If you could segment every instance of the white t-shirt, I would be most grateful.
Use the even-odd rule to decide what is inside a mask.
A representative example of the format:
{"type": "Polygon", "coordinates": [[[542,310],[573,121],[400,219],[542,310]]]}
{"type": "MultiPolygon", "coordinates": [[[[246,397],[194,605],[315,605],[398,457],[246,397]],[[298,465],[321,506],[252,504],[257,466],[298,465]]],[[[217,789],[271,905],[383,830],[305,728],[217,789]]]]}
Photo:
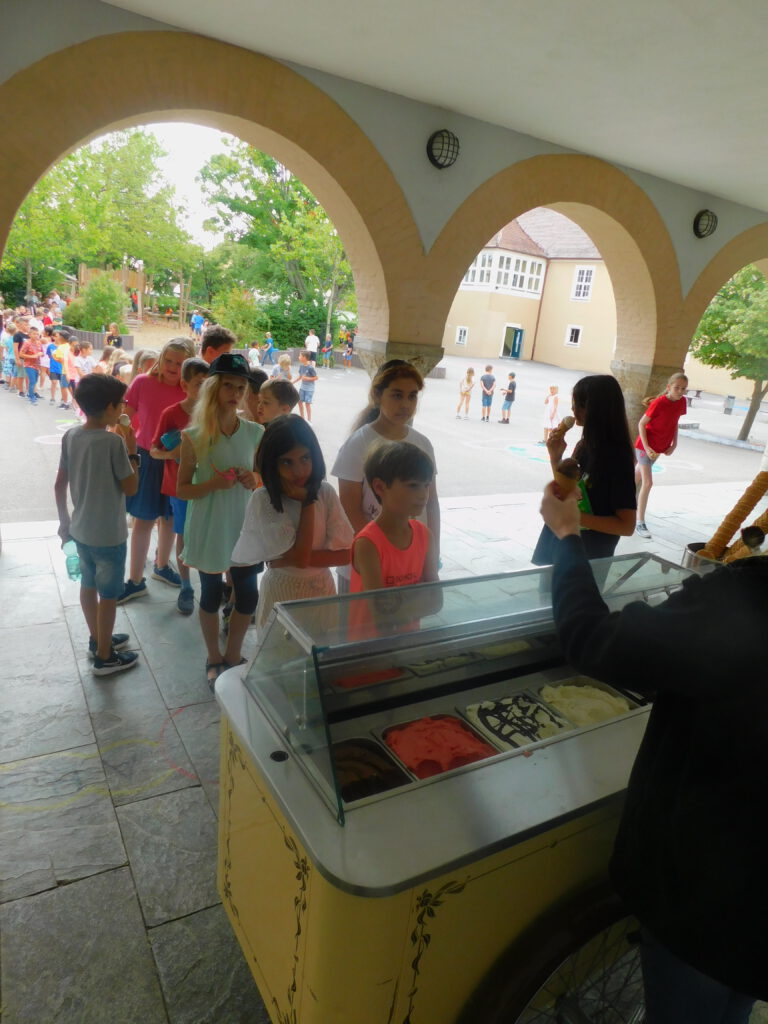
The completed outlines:
{"type": "Polygon", "coordinates": [[[258,348],[254,346],[249,349],[247,354],[247,358],[249,363],[252,368],[260,366],[260,353],[258,348]]]}
{"type": "MultiPolygon", "coordinates": [[[[283,513],[277,512],[272,505],[266,488],[262,487],[253,492],[248,504],[241,533],[232,553],[232,565],[247,565],[276,559],[289,550],[295,542],[301,513],[301,503],[295,500],[283,498],[283,513]]],[[[320,484],[314,517],[313,550],[343,550],[351,546],[354,533],[334,489],[326,480],[320,484]]],[[[308,575],[325,570],[312,567],[307,568],[290,567],[280,570],[299,576],[308,575]]]]}
{"type": "MultiPolygon", "coordinates": [[[[375,519],[380,511],[380,504],[364,477],[364,464],[370,450],[374,445],[388,443],[373,428],[371,424],[365,424],[352,434],[342,446],[332,467],[331,474],[339,479],[362,483],[362,493],[361,510],[368,521],[375,519]]],[[[427,438],[409,426],[406,436],[403,440],[415,445],[427,454],[435,465],[435,457],[433,447],[427,438]]],[[[339,575],[350,577],[350,566],[342,566],[337,569],[339,575]]],[[[418,519],[428,526],[426,509],[418,519]]]]}
{"type": "Polygon", "coordinates": [[[305,339],[304,344],[305,350],[315,353],[318,351],[319,342],[319,338],[315,335],[308,335],[305,339]]]}

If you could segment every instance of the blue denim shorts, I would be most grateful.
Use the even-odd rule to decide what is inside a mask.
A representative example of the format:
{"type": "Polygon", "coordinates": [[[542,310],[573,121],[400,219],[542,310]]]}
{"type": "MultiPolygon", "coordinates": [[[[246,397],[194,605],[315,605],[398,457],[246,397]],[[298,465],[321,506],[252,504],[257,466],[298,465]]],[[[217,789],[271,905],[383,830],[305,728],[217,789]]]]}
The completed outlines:
{"type": "Polygon", "coordinates": [[[314,388],[299,387],[299,401],[306,404],[312,404],[313,397],[314,393],[314,388]]]}
{"type": "Polygon", "coordinates": [[[127,550],[127,542],[112,546],[93,546],[76,541],[82,576],[81,585],[87,588],[95,588],[101,598],[115,600],[122,595],[124,588],[124,578],[127,550]]]}
{"type": "Polygon", "coordinates": [[[635,450],[638,464],[643,465],[652,466],[654,461],[647,454],[644,450],[636,449],[635,450]]]}
{"type": "Polygon", "coordinates": [[[504,400],[502,404],[502,411],[507,411],[511,410],[512,402],[508,400],[504,400]]]}
{"type": "Polygon", "coordinates": [[[483,394],[482,397],[482,407],[484,408],[491,407],[493,395],[489,395],[483,394]]]}
{"type": "Polygon", "coordinates": [[[169,497],[173,521],[174,534],[183,535],[185,524],[187,508],[187,501],[173,496],[169,497]]]}

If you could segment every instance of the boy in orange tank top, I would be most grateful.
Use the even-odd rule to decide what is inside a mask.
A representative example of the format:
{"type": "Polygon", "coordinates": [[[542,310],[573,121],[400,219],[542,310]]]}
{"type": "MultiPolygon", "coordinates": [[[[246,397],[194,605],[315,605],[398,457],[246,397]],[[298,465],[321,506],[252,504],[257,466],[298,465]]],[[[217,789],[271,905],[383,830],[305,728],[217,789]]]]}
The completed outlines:
{"type": "Polygon", "coordinates": [[[357,592],[436,581],[438,564],[437,546],[431,532],[418,517],[423,516],[434,474],[434,466],[431,459],[423,450],[408,442],[391,442],[375,446],[369,453],[364,466],[365,476],[381,507],[378,517],[356,535],[352,549],[352,567],[350,592],[357,592]]]}

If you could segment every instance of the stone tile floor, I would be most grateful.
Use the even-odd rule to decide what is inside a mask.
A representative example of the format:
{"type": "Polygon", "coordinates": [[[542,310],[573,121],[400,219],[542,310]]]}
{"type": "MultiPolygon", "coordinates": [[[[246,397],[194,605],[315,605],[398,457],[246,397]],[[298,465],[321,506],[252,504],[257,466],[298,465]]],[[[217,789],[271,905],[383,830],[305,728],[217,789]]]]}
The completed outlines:
{"type": "MultiPolygon", "coordinates": [[[[116,629],[130,634],[141,665],[127,674],[100,680],[92,676],[86,653],[87,634],[78,603],[78,586],[67,580],[53,522],[4,525],[0,573],[0,642],[5,679],[0,689],[0,897],[1,1011],[3,1024],[264,1024],[269,1020],[219,901],[215,883],[218,788],[218,712],[202,673],[204,655],[196,618],[182,618],[175,609],[176,591],[151,581],[149,597],[118,610],[116,629]]],[[[443,500],[443,578],[525,568],[540,527],[538,493],[443,500]]],[[[653,551],[676,562],[688,541],[705,540],[743,491],[741,484],[656,487],[648,520],[654,540],[623,539],[619,551],[653,551]]],[[[768,1020],[759,1009],[752,1020],[768,1020]]]]}

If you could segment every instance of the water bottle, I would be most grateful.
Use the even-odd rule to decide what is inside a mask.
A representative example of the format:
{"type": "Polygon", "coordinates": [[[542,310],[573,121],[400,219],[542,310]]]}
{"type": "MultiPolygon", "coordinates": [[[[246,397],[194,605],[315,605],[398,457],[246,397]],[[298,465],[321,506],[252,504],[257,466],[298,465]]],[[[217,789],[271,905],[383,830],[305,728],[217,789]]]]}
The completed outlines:
{"type": "Polygon", "coordinates": [[[71,539],[62,544],[62,549],[64,553],[66,562],[66,570],[69,579],[73,581],[80,581],[81,577],[81,570],[80,561],[75,541],[71,539]]]}

